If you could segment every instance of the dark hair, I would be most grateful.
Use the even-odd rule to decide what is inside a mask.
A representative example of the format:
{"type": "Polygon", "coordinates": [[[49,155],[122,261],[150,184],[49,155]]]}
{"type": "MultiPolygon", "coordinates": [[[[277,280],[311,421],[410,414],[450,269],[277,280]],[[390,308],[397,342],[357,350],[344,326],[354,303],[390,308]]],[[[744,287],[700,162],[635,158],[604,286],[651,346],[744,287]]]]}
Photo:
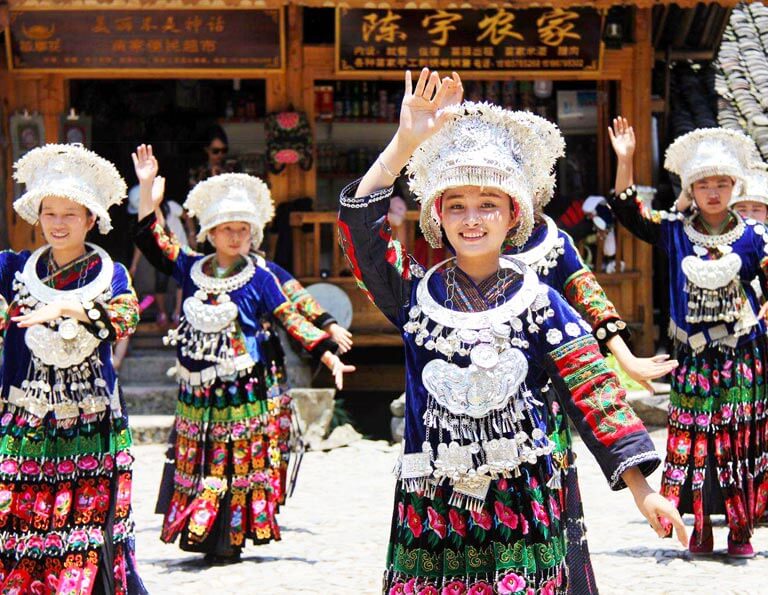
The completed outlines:
{"type": "Polygon", "coordinates": [[[208,128],[205,134],[204,139],[204,146],[206,147],[210,145],[213,141],[217,139],[226,145],[229,145],[227,136],[225,131],[220,125],[216,124],[208,128]]]}

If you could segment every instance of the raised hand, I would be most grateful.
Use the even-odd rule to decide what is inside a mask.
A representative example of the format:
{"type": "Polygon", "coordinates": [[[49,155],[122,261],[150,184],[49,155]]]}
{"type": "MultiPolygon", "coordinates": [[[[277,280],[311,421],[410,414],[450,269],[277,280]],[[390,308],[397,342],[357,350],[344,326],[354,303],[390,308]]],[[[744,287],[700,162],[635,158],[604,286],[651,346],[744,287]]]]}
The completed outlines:
{"type": "Polygon", "coordinates": [[[414,89],[410,70],[405,72],[405,91],[401,107],[398,134],[409,146],[416,147],[439,130],[448,120],[450,115],[440,111],[446,107],[460,103],[463,97],[463,87],[458,74],[454,72],[451,77],[447,77],[441,81],[438,72],[423,68],[414,89]]]}
{"type": "Polygon", "coordinates": [[[165,178],[162,176],[157,176],[153,181],[151,195],[153,204],[157,208],[162,202],[164,198],[165,186],[165,178]]]}
{"type": "Polygon", "coordinates": [[[632,126],[630,126],[626,118],[620,116],[613,119],[613,127],[608,127],[608,134],[617,157],[620,161],[625,160],[631,160],[634,154],[636,146],[635,134],[632,126]]]}
{"type": "Polygon", "coordinates": [[[157,160],[153,154],[152,146],[143,144],[137,147],[136,152],[132,153],[132,158],[136,174],[140,184],[146,184],[151,185],[157,175],[159,168],[157,160]]]}

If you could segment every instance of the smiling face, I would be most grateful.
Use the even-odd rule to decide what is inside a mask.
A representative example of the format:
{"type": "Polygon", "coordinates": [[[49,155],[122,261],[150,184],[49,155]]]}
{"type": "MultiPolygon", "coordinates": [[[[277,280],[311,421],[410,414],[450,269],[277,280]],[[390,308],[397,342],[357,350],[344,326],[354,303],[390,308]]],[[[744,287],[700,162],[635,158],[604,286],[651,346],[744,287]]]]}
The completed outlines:
{"type": "Polygon", "coordinates": [[[768,206],[762,203],[754,201],[743,201],[736,204],[733,208],[745,219],[751,218],[761,223],[765,223],[768,215],[768,206]]]}
{"type": "Polygon", "coordinates": [[[83,246],[88,232],[95,225],[95,217],[83,206],[67,198],[54,196],[44,198],[41,204],[39,218],[44,237],[54,250],[65,251],[77,249],[83,246]]]}
{"type": "Polygon", "coordinates": [[[700,211],[705,214],[714,215],[720,214],[727,210],[730,201],[733,193],[734,186],[734,182],[732,178],[728,176],[711,176],[698,180],[692,184],[692,188],[694,200],[700,211]]]}
{"type": "Polygon", "coordinates": [[[251,228],[249,224],[245,222],[239,221],[237,222],[228,222],[218,225],[209,232],[209,238],[217,253],[230,258],[242,255],[250,245],[251,239],[251,228]]]}
{"type": "Polygon", "coordinates": [[[517,222],[517,216],[512,210],[510,196],[500,190],[475,186],[462,186],[448,189],[442,194],[441,207],[442,225],[447,238],[459,256],[473,256],[498,255],[508,233],[517,222]]]}

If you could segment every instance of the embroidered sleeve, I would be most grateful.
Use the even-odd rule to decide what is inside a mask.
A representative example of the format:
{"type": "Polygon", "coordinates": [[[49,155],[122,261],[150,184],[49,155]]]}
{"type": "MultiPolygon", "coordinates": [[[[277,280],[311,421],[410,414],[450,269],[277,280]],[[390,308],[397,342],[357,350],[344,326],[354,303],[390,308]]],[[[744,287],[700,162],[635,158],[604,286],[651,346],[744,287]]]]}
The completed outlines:
{"type": "Polygon", "coordinates": [[[582,260],[572,239],[567,233],[559,231],[564,240],[563,245],[563,253],[558,261],[558,278],[563,280],[562,287],[562,293],[568,302],[591,326],[594,334],[602,346],[615,335],[621,335],[628,341],[629,333],[627,326],[597,280],[594,274],[582,260]]]}
{"type": "Polygon", "coordinates": [[[319,329],[297,311],[295,307],[283,292],[276,277],[266,270],[260,292],[263,295],[268,308],[290,336],[299,342],[307,351],[321,354],[327,351],[335,352],[337,347],[328,334],[319,329]]]}
{"type": "Polygon", "coordinates": [[[166,232],[158,222],[154,212],[140,221],[136,229],[135,238],[136,244],[151,264],[157,269],[165,274],[172,275],[179,284],[183,283],[185,277],[191,264],[200,255],[187,247],[181,245],[173,234],[166,232]]]}
{"type": "Polygon", "coordinates": [[[559,394],[563,396],[566,410],[584,441],[600,465],[613,490],[626,487],[620,475],[630,467],[637,466],[647,476],[660,464],[660,459],[643,424],[626,401],[626,393],[602,356],[597,343],[590,333],[590,328],[563,300],[555,291],[549,293],[551,314],[538,332],[549,374],[559,394]]]}
{"type": "Polygon", "coordinates": [[[301,283],[297,280],[287,271],[278,265],[272,262],[268,262],[267,266],[272,273],[276,276],[281,285],[283,291],[296,308],[299,313],[319,328],[336,321],[325,309],[324,309],[304,287],[301,283]]]}
{"type": "Polygon", "coordinates": [[[138,301],[129,276],[123,265],[116,263],[112,286],[113,297],[107,304],[94,303],[86,306],[86,311],[91,322],[85,326],[88,330],[102,340],[113,342],[129,336],[134,332],[139,321],[139,308],[138,301]]]}
{"type": "Polygon", "coordinates": [[[662,227],[664,219],[668,217],[677,218],[675,214],[648,209],[637,194],[634,185],[616,194],[614,191],[608,196],[608,201],[616,217],[628,231],[643,241],[653,244],[658,244],[662,238],[662,227]]]}
{"type": "Polygon", "coordinates": [[[403,307],[408,300],[413,271],[418,269],[400,242],[393,239],[387,217],[392,188],[383,189],[367,197],[354,198],[359,180],[342,190],[338,222],[340,242],[350,269],[359,287],[390,321],[400,327],[403,307]]]}

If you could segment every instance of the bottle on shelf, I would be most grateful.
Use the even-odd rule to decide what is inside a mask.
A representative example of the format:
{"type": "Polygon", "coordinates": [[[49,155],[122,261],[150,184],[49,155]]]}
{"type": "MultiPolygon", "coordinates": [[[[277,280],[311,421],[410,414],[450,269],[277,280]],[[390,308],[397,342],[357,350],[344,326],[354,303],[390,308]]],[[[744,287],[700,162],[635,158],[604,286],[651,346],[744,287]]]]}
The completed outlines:
{"type": "Polygon", "coordinates": [[[227,100],[225,110],[225,119],[230,120],[234,117],[234,108],[232,100],[230,99],[231,100],[227,100]]]}
{"type": "Polygon", "coordinates": [[[343,118],[347,119],[352,117],[352,101],[350,85],[346,82],[341,84],[343,84],[343,97],[344,107],[343,118]]]}
{"type": "Polygon", "coordinates": [[[504,81],[502,88],[502,107],[509,109],[515,109],[517,104],[516,99],[516,86],[515,81],[504,81]]]}
{"type": "Polygon", "coordinates": [[[379,93],[377,83],[373,82],[372,81],[370,89],[370,115],[371,119],[375,121],[379,119],[380,108],[379,107],[379,93]]]}
{"type": "Polygon", "coordinates": [[[360,117],[365,120],[370,119],[370,101],[367,82],[362,82],[362,90],[360,100],[360,117]]]}
{"type": "Polygon", "coordinates": [[[361,114],[361,96],[359,83],[355,81],[352,92],[351,109],[351,119],[359,119],[361,114]]]}
{"type": "Polygon", "coordinates": [[[342,84],[340,81],[336,81],[334,91],[334,116],[336,119],[340,119],[344,117],[344,99],[342,95],[342,84]]]}
{"type": "Polygon", "coordinates": [[[389,106],[388,93],[387,89],[382,87],[378,92],[379,114],[379,120],[384,121],[388,121],[389,117],[389,106]]]}

